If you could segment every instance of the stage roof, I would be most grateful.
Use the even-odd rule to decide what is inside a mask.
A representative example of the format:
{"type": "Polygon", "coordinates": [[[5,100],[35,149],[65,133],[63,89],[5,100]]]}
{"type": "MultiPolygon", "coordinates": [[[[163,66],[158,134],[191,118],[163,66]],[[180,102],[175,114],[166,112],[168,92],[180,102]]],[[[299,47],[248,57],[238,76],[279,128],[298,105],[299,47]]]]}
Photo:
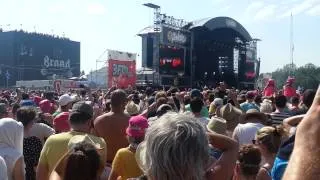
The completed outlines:
{"type": "MultiPolygon", "coordinates": [[[[214,18],[206,18],[199,20],[193,21],[192,24],[189,29],[190,30],[197,28],[204,27],[212,31],[217,29],[226,28],[232,29],[242,35],[245,40],[248,41],[252,41],[252,37],[251,36],[248,32],[240,23],[233,19],[229,17],[216,17],[214,18]]],[[[146,34],[153,33],[160,33],[155,31],[154,30],[155,26],[153,25],[146,27],[139,32],[138,33],[139,36],[146,34]]]]}
{"type": "Polygon", "coordinates": [[[242,35],[245,40],[250,41],[252,41],[252,38],[245,28],[238,22],[235,20],[229,17],[217,17],[213,18],[207,18],[195,21],[192,22],[193,25],[190,27],[190,31],[191,30],[198,27],[205,27],[212,31],[216,29],[225,28],[230,28],[236,31],[242,35]]]}

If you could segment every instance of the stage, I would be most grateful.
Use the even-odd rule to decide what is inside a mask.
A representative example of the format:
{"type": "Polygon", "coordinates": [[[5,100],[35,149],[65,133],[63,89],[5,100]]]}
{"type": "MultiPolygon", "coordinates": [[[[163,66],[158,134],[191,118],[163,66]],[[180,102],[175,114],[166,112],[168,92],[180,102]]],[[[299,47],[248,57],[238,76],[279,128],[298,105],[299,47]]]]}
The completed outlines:
{"type": "Polygon", "coordinates": [[[151,68],[158,74],[159,80],[159,85],[172,86],[171,85],[188,87],[205,86],[214,86],[219,82],[223,81],[231,87],[242,88],[253,88],[256,80],[259,74],[259,61],[257,57],[257,39],[253,39],[243,26],[235,20],[229,17],[218,17],[214,18],[209,18],[191,22],[179,28],[161,22],[157,27],[161,27],[155,31],[155,26],[148,27],[142,30],[139,34],[142,38],[142,63],[143,67],[151,68]]]}

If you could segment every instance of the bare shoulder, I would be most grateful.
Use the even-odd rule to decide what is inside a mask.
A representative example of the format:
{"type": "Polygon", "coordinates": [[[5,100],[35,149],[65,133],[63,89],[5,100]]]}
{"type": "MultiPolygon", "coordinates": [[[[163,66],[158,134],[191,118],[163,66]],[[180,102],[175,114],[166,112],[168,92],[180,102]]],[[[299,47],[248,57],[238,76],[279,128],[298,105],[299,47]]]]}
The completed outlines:
{"type": "Polygon", "coordinates": [[[111,113],[105,113],[97,117],[94,121],[95,125],[97,123],[101,123],[101,121],[108,120],[111,115],[111,113]]]}

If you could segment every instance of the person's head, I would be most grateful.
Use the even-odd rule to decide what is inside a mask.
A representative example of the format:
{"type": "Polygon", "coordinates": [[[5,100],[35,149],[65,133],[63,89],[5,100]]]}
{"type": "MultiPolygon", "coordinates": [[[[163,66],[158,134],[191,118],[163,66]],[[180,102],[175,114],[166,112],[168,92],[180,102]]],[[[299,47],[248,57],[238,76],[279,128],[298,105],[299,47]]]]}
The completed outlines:
{"type": "Polygon", "coordinates": [[[233,131],[238,124],[243,113],[242,110],[239,109],[229,103],[221,107],[219,115],[224,119],[227,121],[227,130],[231,132],[233,132],[233,131]]]}
{"type": "Polygon", "coordinates": [[[22,100],[28,100],[29,99],[29,95],[26,93],[22,93],[21,98],[22,96],[22,100]]]}
{"type": "Polygon", "coordinates": [[[190,97],[191,99],[196,98],[204,99],[203,98],[203,96],[201,92],[199,91],[201,90],[196,89],[192,89],[190,92],[190,97]]]}
{"type": "Polygon", "coordinates": [[[44,93],[45,100],[46,99],[50,101],[52,101],[54,98],[54,92],[48,92],[44,93]]]}
{"type": "Polygon", "coordinates": [[[72,108],[69,118],[70,126],[71,124],[72,129],[76,130],[80,130],[89,131],[92,127],[93,109],[93,107],[85,102],[84,101],[80,101],[80,102],[75,103],[72,108]]]}
{"type": "Polygon", "coordinates": [[[275,97],[275,105],[277,109],[284,109],[286,106],[287,102],[287,98],[283,95],[279,95],[275,97]]]}
{"type": "Polygon", "coordinates": [[[254,102],[258,105],[260,105],[262,102],[262,96],[261,95],[257,95],[256,97],[255,95],[254,102]]]}
{"type": "Polygon", "coordinates": [[[214,101],[215,97],[214,93],[210,93],[209,95],[209,99],[208,97],[210,103],[214,101]]]}
{"type": "Polygon", "coordinates": [[[66,162],[63,180],[97,180],[99,175],[100,163],[100,157],[96,149],[92,144],[86,143],[79,143],[74,146],[69,153],[68,157],[66,158],[66,162]]]}
{"type": "Polygon", "coordinates": [[[240,177],[239,179],[251,178],[254,179],[257,175],[259,171],[260,167],[261,159],[261,153],[258,147],[257,147],[253,145],[244,145],[240,147],[239,152],[238,158],[236,166],[236,176],[240,177]]]}
{"type": "Polygon", "coordinates": [[[237,98],[238,103],[240,104],[245,102],[246,100],[246,95],[244,94],[240,94],[237,98]]]}
{"type": "Polygon", "coordinates": [[[208,123],[207,127],[206,125],[208,131],[219,134],[226,135],[227,128],[227,124],[226,120],[218,117],[215,117],[213,116],[208,123]]]}
{"type": "Polygon", "coordinates": [[[215,98],[213,102],[213,104],[217,111],[218,110],[219,112],[220,108],[224,105],[223,99],[219,98],[215,98]]]}
{"type": "Polygon", "coordinates": [[[253,102],[253,101],[255,97],[255,93],[252,91],[248,91],[246,94],[246,100],[249,102],[253,102]]]}
{"type": "Polygon", "coordinates": [[[149,125],[148,126],[148,121],[145,117],[141,116],[134,116],[129,119],[129,125],[126,130],[126,132],[130,146],[135,149],[136,149],[139,144],[144,140],[145,132],[149,125]]]}
{"type": "Polygon", "coordinates": [[[87,93],[88,92],[84,89],[83,88],[80,92],[81,97],[85,97],[87,93]]]}
{"type": "Polygon", "coordinates": [[[225,83],[224,82],[220,82],[219,85],[220,90],[224,91],[226,88],[225,83]]]}
{"type": "Polygon", "coordinates": [[[281,126],[265,126],[257,131],[255,138],[255,143],[259,148],[262,153],[275,154],[278,152],[281,142],[286,133],[283,127],[281,126]]]}
{"type": "Polygon", "coordinates": [[[263,113],[268,114],[273,112],[273,108],[271,103],[267,102],[264,102],[260,104],[260,112],[263,113]]]}
{"type": "Polygon", "coordinates": [[[173,107],[168,104],[161,104],[163,105],[159,106],[156,112],[157,117],[159,118],[160,117],[166,113],[173,110],[172,108],[173,107]]]}
{"type": "Polygon", "coordinates": [[[191,110],[194,114],[198,114],[200,113],[202,108],[204,104],[202,100],[203,99],[201,99],[198,97],[191,99],[190,106],[191,110]]]}
{"type": "Polygon", "coordinates": [[[156,93],[155,98],[156,102],[159,98],[167,98],[167,95],[165,91],[160,91],[156,93]]]}
{"type": "MultiPolygon", "coordinates": [[[[18,122],[15,120],[11,118],[4,118],[0,120],[0,148],[7,148],[13,149],[20,153],[22,156],[23,146],[23,133],[24,131],[22,123],[18,122]]],[[[11,152],[14,153],[16,152],[11,152]]]]}
{"type": "Polygon", "coordinates": [[[62,111],[67,111],[72,108],[72,104],[73,100],[71,96],[69,94],[65,94],[61,96],[60,96],[59,100],[59,104],[61,108],[62,111]]]}
{"type": "Polygon", "coordinates": [[[147,94],[145,95],[149,97],[152,96],[153,92],[154,92],[152,88],[151,87],[147,87],[145,93],[147,94]]]}
{"type": "Polygon", "coordinates": [[[275,85],[275,80],[273,79],[269,79],[267,83],[267,87],[271,87],[270,86],[274,87],[275,85]]]}
{"type": "Polygon", "coordinates": [[[22,123],[25,129],[30,129],[34,123],[36,116],[36,112],[34,108],[30,107],[22,107],[18,109],[16,115],[17,121],[18,121],[22,123]]]}
{"type": "Polygon", "coordinates": [[[291,99],[291,102],[292,106],[296,106],[297,107],[298,106],[300,101],[299,102],[299,97],[295,96],[294,95],[291,99]]]}
{"type": "Polygon", "coordinates": [[[125,112],[129,114],[131,116],[135,116],[139,114],[140,113],[140,109],[139,105],[135,104],[133,101],[129,101],[127,105],[126,104],[125,112]]]}
{"type": "Polygon", "coordinates": [[[105,103],[105,105],[104,112],[107,113],[111,111],[111,102],[108,98],[105,103]]]}
{"type": "Polygon", "coordinates": [[[307,89],[303,94],[303,103],[306,107],[310,108],[314,99],[315,95],[316,95],[316,91],[312,89],[307,89]]]}
{"type": "Polygon", "coordinates": [[[156,106],[159,107],[163,104],[167,104],[168,100],[166,98],[162,97],[158,98],[156,100],[156,106]]]}
{"type": "Polygon", "coordinates": [[[123,112],[125,109],[125,107],[127,103],[127,96],[124,90],[120,89],[118,89],[114,91],[111,94],[111,105],[112,111],[116,111],[123,112]]]}
{"type": "Polygon", "coordinates": [[[288,78],[286,82],[286,85],[292,86],[294,84],[295,80],[295,78],[289,77],[288,78]]]}
{"type": "Polygon", "coordinates": [[[204,127],[194,118],[187,115],[172,113],[167,113],[161,117],[150,126],[146,132],[145,141],[141,143],[137,150],[137,161],[147,176],[154,180],[172,179],[179,180],[194,180],[203,179],[207,168],[210,163],[209,160],[209,154],[208,141],[204,127]]]}
{"type": "Polygon", "coordinates": [[[253,123],[257,123],[266,124],[267,120],[267,116],[263,113],[262,113],[255,109],[250,109],[244,114],[243,115],[241,121],[241,123],[246,123],[250,122],[253,123]]]}
{"type": "Polygon", "coordinates": [[[3,118],[8,117],[8,114],[7,105],[3,103],[0,103],[0,119],[3,118]]]}
{"type": "Polygon", "coordinates": [[[15,119],[17,111],[20,107],[20,104],[16,103],[15,102],[12,106],[12,114],[15,119]]]}

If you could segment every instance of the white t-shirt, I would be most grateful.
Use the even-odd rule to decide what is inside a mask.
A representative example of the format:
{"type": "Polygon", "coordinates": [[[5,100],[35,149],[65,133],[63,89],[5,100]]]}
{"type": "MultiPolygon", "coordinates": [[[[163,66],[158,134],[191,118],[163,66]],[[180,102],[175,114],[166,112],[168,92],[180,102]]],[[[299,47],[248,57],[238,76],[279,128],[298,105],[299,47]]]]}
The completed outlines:
{"type": "Polygon", "coordinates": [[[33,123],[35,124],[31,127],[30,132],[30,136],[34,136],[38,137],[41,141],[43,145],[45,141],[45,138],[47,138],[52,135],[55,134],[55,130],[49,126],[43,123],[33,123]]]}
{"type": "Polygon", "coordinates": [[[0,180],[8,180],[7,172],[7,168],[5,160],[0,156],[0,180]]]}
{"type": "Polygon", "coordinates": [[[206,117],[197,117],[197,118],[204,127],[205,129],[210,119],[206,117]]]}
{"type": "Polygon", "coordinates": [[[259,123],[248,123],[244,124],[238,124],[234,130],[233,135],[233,137],[235,137],[238,139],[239,145],[248,144],[252,144],[252,140],[254,140],[256,135],[257,131],[263,127],[264,127],[264,125],[259,123]]]}

